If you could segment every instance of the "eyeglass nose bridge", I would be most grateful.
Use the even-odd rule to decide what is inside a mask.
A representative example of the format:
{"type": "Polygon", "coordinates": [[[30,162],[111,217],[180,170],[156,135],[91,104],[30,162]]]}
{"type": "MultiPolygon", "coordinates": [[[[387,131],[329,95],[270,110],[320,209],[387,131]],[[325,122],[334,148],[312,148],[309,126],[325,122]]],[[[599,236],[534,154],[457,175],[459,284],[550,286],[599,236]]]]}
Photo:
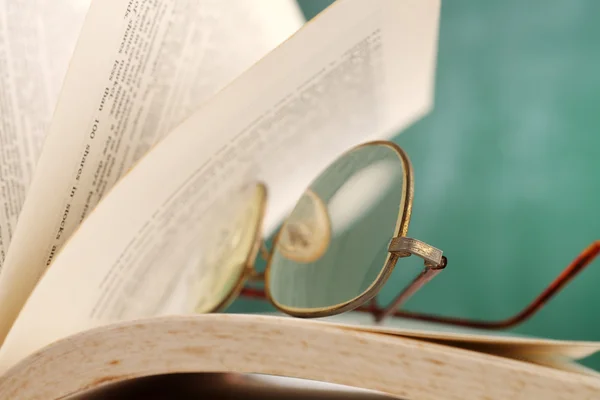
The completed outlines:
{"type": "Polygon", "coordinates": [[[400,257],[406,257],[411,255],[415,255],[423,259],[426,266],[432,269],[444,269],[448,261],[441,250],[419,240],[413,238],[402,236],[397,236],[391,240],[388,247],[388,251],[400,257]]]}

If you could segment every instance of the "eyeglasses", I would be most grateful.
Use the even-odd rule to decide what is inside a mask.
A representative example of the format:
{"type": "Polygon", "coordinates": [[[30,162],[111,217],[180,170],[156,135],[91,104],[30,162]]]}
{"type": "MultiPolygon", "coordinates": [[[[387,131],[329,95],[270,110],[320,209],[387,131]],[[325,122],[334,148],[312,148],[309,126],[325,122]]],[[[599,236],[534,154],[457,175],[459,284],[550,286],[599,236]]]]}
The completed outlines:
{"type": "Polygon", "coordinates": [[[237,199],[238,207],[230,207],[229,223],[215,228],[223,234],[214,236],[214,243],[206,247],[217,249],[203,260],[204,288],[200,293],[207,293],[197,304],[196,312],[214,312],[223,310],[238,296],[268,300],[279,310],[291,316],[309,318],[330,316],[351,310],[371,314],[377,323],[390,316],[481,329],[508,329],[530,318],[592,262],[600,252],[600,241],[595,241],[586,248],[531,302],[513,316],[499,320],[474,320],[414,312],[399,309],[408,299],[446,267],[447,261],[441,250],[407,236],[414,194],[412,166],[407,155],[399,146],[387,141],[375,141],[360,145],[344,153],[311,183],[283,223],[275,236],[271,250],[267,250],[261,237],[261,224],[266,206],[266,187],[261,184],[247,188],[237,199]],[[399,260],[411,256],[421,257],[425,263],[422,270],[386,307],[378,304],[377,295],[390,276],[399,260]],[[266,262],[265,272],[260,273],[253,267],[259,251],[266,262]],[[258,289],[245,286],[250,282],[263,283],[263,288],[258,289]]]}
{"type": "MultiPolygon", "coordinates": [[[[376,296],[367,303],[357,307],[354,311],[372,314],[375,322],[379,323],[389,317],[395,317],[477,329],[492,330],[508,329],[521,324],[532,317],[539,311],[593,261],[600,253],[600,241],[595,241],[588,246],[535,298],[518,312],[508,318],[495,320],[477,320],[415,312],[397,309],[413,293],[410,287],[396,296],[390,304],[384,307],[378,304],[376,296]]],[[[267,298],[265,290],[248,287],[244,287],[241,292],[242,297],[257,299],[263,299],[267,298]]],[[[257,281],[264,280],[259,276],[257,281]]]]}
{"type": "Polygon", "coordinates": [[[235,205],[227,205],[228,218],[218,218],[219,226],[212,227],[212,244],[203,243],[203,247],[211,250],[202,256],[202,289],[203,297],[196,302],[196,312],[215,312],[225,309],[240,293],[253,296],[257,293],[242,289],[247,281],[264,281],[264,296],[278,309],[288,315],[305,318],[330,316],[367,306],[384,285],[400,259],[414,255],[423,259],[424,266],[421,273],[403,290],[394,303],[394,307],[407,299],[446,267],[447,260],[440,250],[421,241],[407,236],[411,214],[414,188],[411,164],[405,152],[392,142],[375,141],[354,147],[335,160],[310,184],[276,234],[272,250],[266,252],[261,236],[261,226],[266,207],[267,191],[263,184],[247,187],[233,198],[235,205]],[[264,274],[256,271],[254,263],[261,248],[267,264],[264,274]]]}

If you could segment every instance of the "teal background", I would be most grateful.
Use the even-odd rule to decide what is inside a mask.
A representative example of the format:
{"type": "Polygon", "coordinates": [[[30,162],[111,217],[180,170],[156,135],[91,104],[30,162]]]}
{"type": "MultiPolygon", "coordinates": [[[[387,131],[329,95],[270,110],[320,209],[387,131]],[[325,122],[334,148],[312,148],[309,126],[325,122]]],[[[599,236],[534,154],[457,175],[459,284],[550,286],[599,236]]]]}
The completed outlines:
{"type": "MultiPolygon", "coordinates": [[[[449,260],[447,269],[406,304],[408,309],[475,318],[502,318],[516,312],[536,295],[584,248],[599,238],[600,204],[600,109],[600,2],[595,0],[509,0],[499,1],[447,0],[442,3],[435,108],[431,114],[393,139],[407,151],[413,163],[415,179],[415,201],[409,234],[444,250],[449,260]]],[[[600,340],[599,302],[600,260],[597,261],[531,320],[514,330],[519,333],[565,339],[600,340]]],[[[399,265],[382,294],[384,300],[390,300],[420,264],[412,261],[399,265]]],[[[230,312],[272,311],[268,304],[241,299],[232,305],[230,312]]],[[[315,0],[298,0],[308,20],[332,2],[315,0]]],[[[600,370],[600,356],[593,356],[586,364],[600,370]]]]}

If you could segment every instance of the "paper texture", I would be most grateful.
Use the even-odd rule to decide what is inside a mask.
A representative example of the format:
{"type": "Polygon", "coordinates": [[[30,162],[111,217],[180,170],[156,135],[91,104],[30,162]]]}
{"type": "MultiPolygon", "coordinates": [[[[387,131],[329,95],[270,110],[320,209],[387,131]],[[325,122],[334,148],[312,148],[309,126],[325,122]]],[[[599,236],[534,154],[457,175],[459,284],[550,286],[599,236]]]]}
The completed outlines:
{"type": "Polygon", "coordinates": [[[181,124],[133,168],[92,213],[61,252],[30,298],[4,344],[0,359],[3,368],[36,349],[60,337],[91,327],[111,322],[110,315],[91,314],[105,290],[117,295],[134,272],[126,261],[142,240],[165,235],[163,228],[165,218],[182,218],[194,204],[189,199],[200,198],[209,203],[242,182],[265,181],[269,194],[266,229],[272,228],[313,178],[340,153],[367,139],[387,137],[421,117],[431,108],[439,10],[438,0],[380,0],[376,1],[340,0],[233,82],[181,124]],[[103,285],[108,275],[118,269],[110,285],[103,285]],[[32,335],[25,332],[39,332],[44,334],[32,335]]]}
{"type": "Polygon", "coordinates": [[[0,0],[0,270],[6,256],[33,173],[65,74],[90,0],[0,0]]]}
{"type": "MultiPolygon", "coordinates": [[[[384,334],[384,335],[413,338],[420,340],[523,361],[566,371],[595,376],[600,376],[598,372],[579,364],[578,361],[600,352],[600,342],[586,341],[560,340],[519,335],[509,331],[493,331],[453,326],[392,317],[385,320],[381,323],[375,323],[373,317],[368,313],[354,311],[315,320],[319,324],[356,331],[384,334]]],[[[278,312],[265,314],[287,318],[293,318],[285,314],[278,312]]]]}
{"type": "Polygon", "coordinates": [[[498,331],[467,328],[412,320],[400,318],[389,318],[381,324],[374,324],[371,314],[359,312],[352,312],[325,318],[318,321],[327,324],[333,324],[337,326],[347,326],[351,329],[393,335],[417,338],[435,342],[443,343],[458,347],[470,348],[479,351],[497,354],[504,353],[516,354],[522,357],[547,357],[549,353],[562,356],[569,359],[582,359],[600,351],[600,342],[560,340],[519,335],[509,331],[498,331]]]}
{"type": "Polygon", "coordinates": [[[37,281],[59,252],[63,244],[117,181],[153,146],[193,110],[299,28],[304,23],[294,0],[201,0],[142,1],[102,0],[92,3],[75,52],[34,178],[0,276],[0,337],[4,336],[37,281]]]}

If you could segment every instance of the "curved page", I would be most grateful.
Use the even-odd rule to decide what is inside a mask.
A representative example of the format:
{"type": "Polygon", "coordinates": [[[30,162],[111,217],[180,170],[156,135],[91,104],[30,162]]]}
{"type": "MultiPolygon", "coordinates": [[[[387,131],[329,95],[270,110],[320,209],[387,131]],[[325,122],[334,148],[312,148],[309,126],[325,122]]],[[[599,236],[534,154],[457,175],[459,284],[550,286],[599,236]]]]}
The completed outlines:
{"type": "MultiPolygon", "coordinates": [[[[128,294],[136,291],[134,278],[144,266],[143,259],[174,251],[167,241],[178,232],[178,220],[184,220],[189,211],[213,202],[244,182],[264,181],[269,189],[265,229],[269,231],[292,205],[310,181],[340,153],[365,140],[392,135],[427,112],[431,106],[439,7],[438,0],[342,0],[335,3],[225,88],[176,128],[123,178],[103,200],[58,255],[20,314],[4,344],[0,356],[2,369],[33,351],[63,336],[120,319],[120,314],[134,318],[151,315],[141,312],[135,315],[120,310],[124,303],[137,304],[128,294]]],[[[176,270],[178,265],[165,261],[163,271],[176,270]]],[[[157,289],[155,297],[163,293],[157,289]]]]}
{"type": "Polygon", "coordinates": [[[70,59],[89,4],[89,0],[0,0],[0,270],[7,254],[34,171],[70,59]]]}
{"type": "MultiPolygon", "coordinates": [[[[56,343],[20,363],[0,378],[0,398],[38,400],[63,399],[68,395],[139,377],[194,372],[211,372],[256,373],[313,380],[391,394],[397,399],[443,399],[532,400],[598,399],[600,391],[600,378],[539,366],[529,363],[406,338],[362,332],[352,332],[306,320],[248,315],[213,315],[157,318],[113,325],[90,331],[56,343]]],[[[291,398],[272,391],[266,399],[291,398]]],[[[226,396],[199,396],[195,398],[233,398],[231,389],[226,396]]],[[[352,396],[346,392],[336,398],[351,400],[352,396]]],[[[180,398],[173,393],[169,398],[180,398]]],[[[311,398],[306,396],[292,398],[311,398]]]]}
{"type": "Polygon", "coordinates": [[[122,0],[97,0],[92,3],[76,47],[38,165],[0,276],[0,339],[4,336],[39,278],[54,259],[65,242],[117,181],[153,146],[203,102],[299,28],[304,21],[294,0],[179,0],[157,1],[122,0]]]}
{"type": "MultiPolygon", "coordinates": [[[[375,324],[371,315],[360,312],[351,312],[321,319],[318,323],[329,324],[355,331],[361,331],[416,338],[471,349],[499,354],[534,355],[558,357],[559,356],[569,359],[581,359],[592,355],[600,351],[600,341],[588,341],[553,339],[518,335],[513,332],[505,331],[494,331],[461,327],[397,318],[391,318],[380,324],[375,324]]],[[[281,315],[279,312],[273,315],[281,315]]]]}

